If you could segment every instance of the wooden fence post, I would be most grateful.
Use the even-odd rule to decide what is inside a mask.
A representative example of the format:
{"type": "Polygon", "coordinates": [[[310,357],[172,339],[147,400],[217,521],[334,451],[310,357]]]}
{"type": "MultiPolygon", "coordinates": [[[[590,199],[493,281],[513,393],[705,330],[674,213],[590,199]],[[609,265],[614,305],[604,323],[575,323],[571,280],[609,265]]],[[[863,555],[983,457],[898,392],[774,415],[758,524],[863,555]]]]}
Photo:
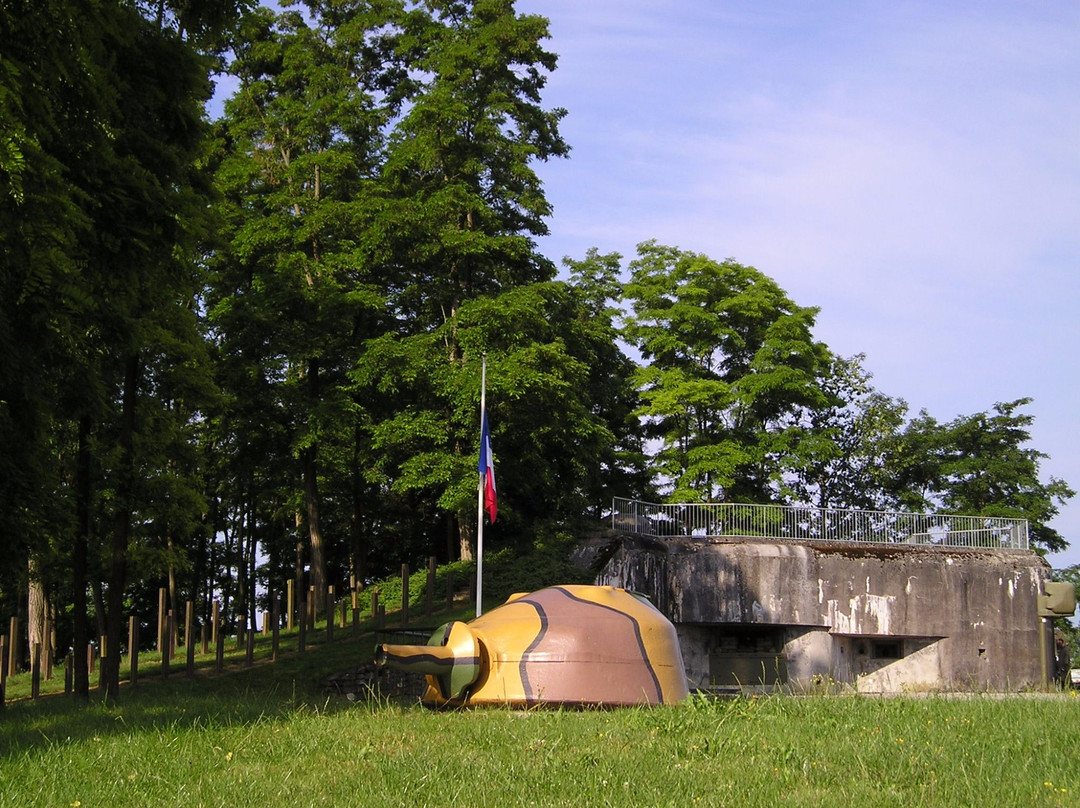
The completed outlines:
{"type": "Polygon", "coordinates": [[[170,672],[170,664],[172,655],[171,638],[174,631],[173,627],[174,617],[172,610],[168,610],[166,614],[163,630],[161,652],[161,674],[163,679],[167,679],[170,672]]]}
{"type": "Polygon", "coordinates": [[[87,657],[87,670],[89,676],[94,673],[94,651],[92,643],[88,643],[86,651],[87,657]]]}
{"type": "Polygon", "coordinates": [[[401,625],[403,628],[407,626],[409,618],[409,568],[408,564],[402,564],[401,569],[401,625]]]}
{"type": "Polygon", "coordinates": [[[212,615],[211,644],[217,649],[220,629],[220,603],[216,600],[213,602],[212,615]]]}
{"type": "Polygon", "coordinates": [[[326,595],[326,640],[327,644],[331,643],[333,638],[334,616],[335,586],[327,586],[326,595]]]}
{"type": "Polygon", "coordinates": [[[277,661],[279,646],[280,616],[280,600],[279,596],[275,595],[272,601],[271,613],[272,631],[272,652],[271,657],[273,661],[277,661]]]}
{"type": "Polygon", "coordinates": [[[18,617],[12,617],[10,620],[10,626],[8,640],[7,667],[7,672],[9,676],[14,675],[18,672],[18,656],[17,656],[19,628],[18,623],[18,617]]]}
{"type": "Polygon", "coordinates": [[[218,605],[215,601],[214,608],[214,621],[213,632],[215,639],[215,670],[219,673],[223,670],[224,650],[225,640],[224,633],[218,623],[219,619],[219,614],[218,605]]]}
{"type": "Polygon", "coordinates": [[[195,671],[195,649],[196,645],[194,639],[194,603],[190,599],[186,604],[185,627],[184,637],[186,649],[186,675],[193,678],[195,671]]]}
{"type": "Polygon", "coordinates": [[[31,700],[37,700],[40,695],[41,663],[41,642],[33,642],[31,645],[31,700]]]}
{"type": "Polygon", "coordinates": [[[64,659],[64,692],[66,696],[73,692],[74,652],[69,652],[64,659]]]}
{"type": "Polygon", "coordinates": [[[291,631],[294,627],[295,601],[295,581],[291,578],[287,580],[287,629],[291,631]]]}
{"type": "Polygon", "coordinates": [[[129,654],[130,681],[132,685],[137,684],[138,672],[139,625],[137,619],[133,616],[129,616],[129,636],[128,640],[129,654]]]}

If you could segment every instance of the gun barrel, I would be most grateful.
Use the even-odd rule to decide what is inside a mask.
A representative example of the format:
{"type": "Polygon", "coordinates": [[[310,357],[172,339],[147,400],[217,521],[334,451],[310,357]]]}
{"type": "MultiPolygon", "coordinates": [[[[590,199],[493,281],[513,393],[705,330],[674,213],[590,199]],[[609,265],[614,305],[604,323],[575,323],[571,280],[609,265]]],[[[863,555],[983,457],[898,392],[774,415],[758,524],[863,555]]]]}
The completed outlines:
{"type": "Polygon", "coordinates": [[[439,628],[432,636],[427,645],[398,645],[382,644],[376,648],[375,664],[394,668],[399,670],[427,675],[430,686],[437,688],[443,699],[460,698],[481,675],[481,656],[479,641],[465,623],[454,621],[439,628]]]}
{"type": "Polygon", "coordinates": [[[436,676],[444,675],[452,671],[455,665],[464,662],[479,665],[479,658],[459,661],[452,648],[446,646],[381,644],[376,648],[375,665],[385,666],[408,672],[436,676]]]}

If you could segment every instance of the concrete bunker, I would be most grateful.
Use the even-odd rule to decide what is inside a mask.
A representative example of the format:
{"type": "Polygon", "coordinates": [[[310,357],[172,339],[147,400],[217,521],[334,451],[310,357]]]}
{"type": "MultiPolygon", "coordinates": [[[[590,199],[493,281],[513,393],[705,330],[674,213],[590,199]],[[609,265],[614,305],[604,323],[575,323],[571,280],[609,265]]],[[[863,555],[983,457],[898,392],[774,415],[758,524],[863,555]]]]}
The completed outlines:
{"type": "Polygon", "coordinates": [[[1016,691],[1043,687],[1053,669],[1051,625],[1045,608],[1051,567],[1034,551],[913,545],[887,546],[845,543],[678,536],[650,537],[613,531],[582,544],[583,559],[598,565],[597,583],[644,593],[670,618],[678,633],[690,686],[713,691],[784,688],[807,690],[824,686],[852,688],[860,692],[1016,691]]]}

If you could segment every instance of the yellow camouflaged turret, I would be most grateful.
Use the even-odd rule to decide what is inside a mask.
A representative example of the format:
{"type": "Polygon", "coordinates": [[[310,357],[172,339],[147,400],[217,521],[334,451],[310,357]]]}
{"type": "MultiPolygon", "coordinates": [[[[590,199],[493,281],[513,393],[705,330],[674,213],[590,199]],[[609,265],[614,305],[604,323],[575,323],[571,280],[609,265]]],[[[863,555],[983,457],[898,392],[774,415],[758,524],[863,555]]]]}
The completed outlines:
{"type": "Polygon", "coordinates": [[[532,705],[536,704],[594,706],[649,705],[676,703],[686,698],[688,690],[677,633],[670,621],[645,598],[614,587],[566,585],[513,596],[505,604],[467,623],[454,621],[437,629],[426,646],[382,645],[376,651],[376,663],[427,675],[428,688],[422,700],[430,706],[491,704],[532,705]]]}

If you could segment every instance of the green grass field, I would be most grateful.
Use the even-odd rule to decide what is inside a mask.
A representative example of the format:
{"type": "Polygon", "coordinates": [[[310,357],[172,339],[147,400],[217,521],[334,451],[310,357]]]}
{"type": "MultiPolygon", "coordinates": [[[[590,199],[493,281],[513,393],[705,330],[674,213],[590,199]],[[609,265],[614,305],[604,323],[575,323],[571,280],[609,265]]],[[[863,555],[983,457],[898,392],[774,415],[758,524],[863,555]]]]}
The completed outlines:
{"type": "MultiPolygon", "coordinates": [[[[487,709],[439,712],[377,698],[351,700],[319,689],[321,677],[371,659],[372,634],[352,642],[344,630],[332,644],[314,642],[306,654],[295,654],[295,637],[283,638],[281,659],[274,665],[264,661],[269,641],[260,639],[257,665],[245,669],[242,653],[230,650],[227,673],[215,676],[209,658],[192,680],[175,671],[166,681],[147,663],[137,688],[125,688],[118,704],[104,705],[95,694],[87,706],[61,694],[9,702],[0,716],[0,806],[416,806],[812,806],[816,808],[866,806],[1080,806],[1080,699],[1070,695],[950,698],[940,697],[778,696],[713,700],[697,697],[678,707],[578,711],[487,709]]],[[[11,682],[15,692],[23,687],[22,675],[11,682]]]]}

